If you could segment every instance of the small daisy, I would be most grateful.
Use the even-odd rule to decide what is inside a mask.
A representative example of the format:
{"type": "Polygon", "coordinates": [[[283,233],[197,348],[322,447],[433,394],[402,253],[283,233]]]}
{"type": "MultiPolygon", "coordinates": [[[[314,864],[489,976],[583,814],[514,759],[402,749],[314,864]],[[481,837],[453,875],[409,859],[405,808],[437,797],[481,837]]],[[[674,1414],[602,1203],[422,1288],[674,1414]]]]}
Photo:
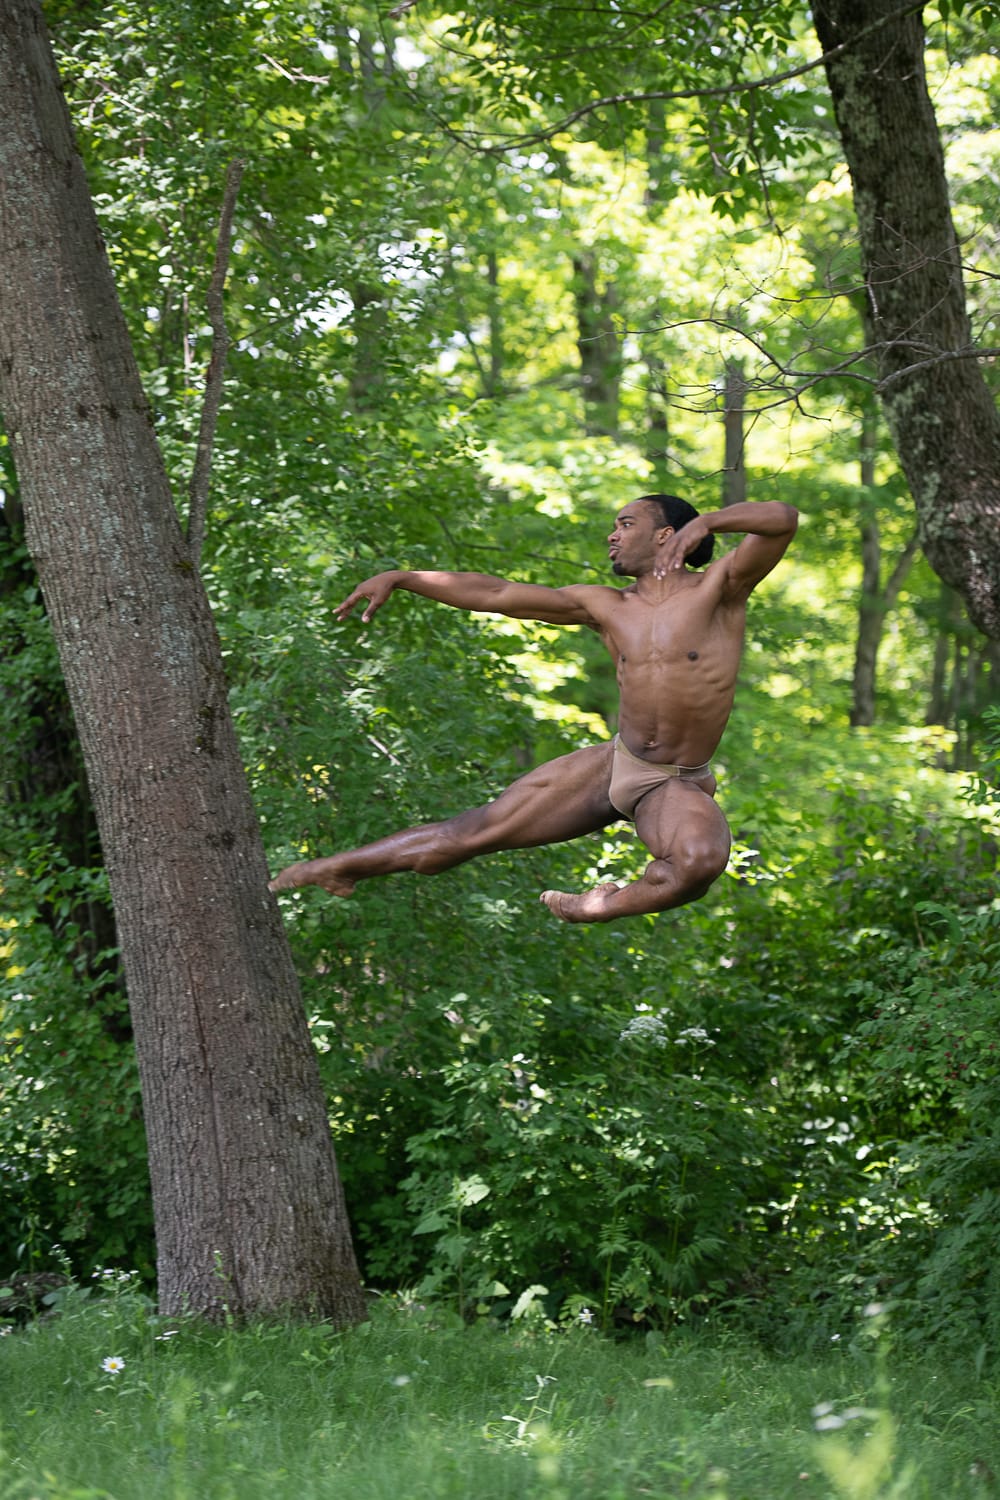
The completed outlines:
{"type": "Polygon", "coordinates": [[[116,1374],[124,1369],[124,1360],[117,1356],[109,1356],[102,1360],[101,1368],[106,1372],[116,1374]]]}
{"type": "Polygon", "coordinates": [[[588,1307],[583,1307],[578,1314],[579,1323],[587,1325],[592,1324],[594,1320],[594,1314],[588,1307]]]}

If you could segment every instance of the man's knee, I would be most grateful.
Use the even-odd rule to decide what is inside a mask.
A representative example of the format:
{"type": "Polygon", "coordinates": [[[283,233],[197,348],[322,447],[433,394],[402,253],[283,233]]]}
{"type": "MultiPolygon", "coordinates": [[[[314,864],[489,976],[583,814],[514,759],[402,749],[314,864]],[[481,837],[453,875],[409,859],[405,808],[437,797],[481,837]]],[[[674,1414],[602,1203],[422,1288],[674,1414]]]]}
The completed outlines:
{"type": "Polygon", "coordinates": [[[668,858],[654,860],[647,868],[645,878],[651,885],[663,887],[665,895],[670,891],[678,904],[698,899],[705,894],[725,870],[728,862],[729,849],[718,840],[693,836],[678,843],[671,851],[668,858]]]}
{"type": "Polygon", "coordinates": [[[719,878],[726,868],[729,856],[729,842],[709,837],[703,838],[694,837],[690,840],[683,852],[683,864],[688,882],[702,894],[719,878]]]}

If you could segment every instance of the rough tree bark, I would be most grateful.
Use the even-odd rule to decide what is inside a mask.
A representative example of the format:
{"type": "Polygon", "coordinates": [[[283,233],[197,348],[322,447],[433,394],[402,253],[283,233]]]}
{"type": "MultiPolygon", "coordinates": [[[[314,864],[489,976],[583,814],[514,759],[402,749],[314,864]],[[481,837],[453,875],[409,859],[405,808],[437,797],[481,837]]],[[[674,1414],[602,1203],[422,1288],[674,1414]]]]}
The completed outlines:
{"type": "Polygon", "coordinates": [[[84,753],[115,905],[143,1090],[156,1225],[161,1308],[168,1313],[311,1311],[348,1324],[365,1313],[319,1078],[279,911],[267,891],[265,860],[228,708],[220,651],[206,597],[181,531],[38,5],[34,0],[6,0],[0,16],[0,399],[23,495],[28,542],[41,580],[84,753]]]}
{"type": "Polygon", "coordinates": [[[898,0],[812,0],[815,25],[823,51],[851,42],[826,67],[837,123],[852,178],[867,291],[867,315],[875,350],[884,411],[916,505],[921,546],[938,575],[962,593],[973,621],[988,636],[1000,638],[1000,416],[977,361],[966,306],[961,259],[951,215],[942,148],[924,71],[924,29],[919,6],[903,15],[898,0]]]}

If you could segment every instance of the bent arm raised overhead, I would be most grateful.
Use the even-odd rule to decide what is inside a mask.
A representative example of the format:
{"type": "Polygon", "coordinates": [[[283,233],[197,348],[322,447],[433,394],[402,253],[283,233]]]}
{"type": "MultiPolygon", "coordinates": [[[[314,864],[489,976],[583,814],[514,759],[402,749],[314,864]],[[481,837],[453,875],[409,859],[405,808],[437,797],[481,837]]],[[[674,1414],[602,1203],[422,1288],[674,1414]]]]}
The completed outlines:
{"type": "Polygon", "coordinates": [[[680,568],[706,535],[718,533],[745,533],[744,539],[737,548],[712,566],[725,568],[727,577],[727,593],[731,596],[747,595],[780,561],[796,532],[799,513],[794,506],[781,502],[743,502],[712,512],[703,513],[685,524],[670,537],[656,566],[657,575],[663,576],[670,569],[680,568]]]}
{"type": "Polygon", "coordinates": [[[585,601],[595,586],[573,586],[558,589],[516,582],[486,574],[455,572],[393,570],[375,576],[359,585],[334,612],[342,621],[363,598],[369,601],[361,617],[366,624],[396,589],[402,589],[460,609],[501,614],[511,617],[537,620],[554,624],[597,625],[585,601]]]}

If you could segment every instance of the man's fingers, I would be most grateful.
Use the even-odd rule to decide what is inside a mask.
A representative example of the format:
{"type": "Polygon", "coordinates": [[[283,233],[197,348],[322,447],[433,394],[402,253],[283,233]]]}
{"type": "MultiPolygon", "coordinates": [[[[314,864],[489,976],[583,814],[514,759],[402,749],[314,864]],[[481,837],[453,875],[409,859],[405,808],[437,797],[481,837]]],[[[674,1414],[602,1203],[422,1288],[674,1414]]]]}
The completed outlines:
{"type": "Polygon", "coordinates": [[[366,600],[367,604],[360,618],[361,623],[369,623],[383,601],[362,593],[358,593],[347,600],[335,610],[338,620],[342,622],[360,601],[366,600]]]}
{"type": "Polygon", "coordinates": [[[358,586],[333,612],[341,623],[357,604],[364,601],[365,607],[361,619],[361,623],[369,623],[374,614],[388,598],[391,591],[383,586],[381,578],[374,578],[358,586]]]}
{"type": "Polygon", "coordinates": [[[343,621],[359,602],[365,600],[369,601],[362,617],[363,622],[367,622],[378,605],[369,595],[357,589],[341,604],[334,611],[339,621],[343,621]]]}

